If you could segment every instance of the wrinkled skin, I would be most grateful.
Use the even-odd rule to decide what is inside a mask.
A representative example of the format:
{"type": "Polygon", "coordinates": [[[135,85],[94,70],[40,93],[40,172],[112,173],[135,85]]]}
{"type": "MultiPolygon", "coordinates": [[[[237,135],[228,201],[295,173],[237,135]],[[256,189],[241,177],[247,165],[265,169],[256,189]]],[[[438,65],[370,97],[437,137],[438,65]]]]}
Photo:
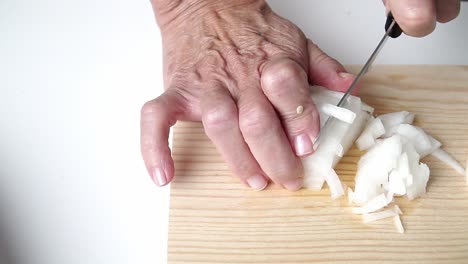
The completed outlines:
{"type": "Polygon", "coordinates": [[[240,0],[234,1],[208,0],[204,1],[190,0],[183,1],[153,0],[153,4],[163,38],[164,56],[164,94],[143,105],[141,123],[141,148],[147,169],[157,185],[164,186],[174,178],[174,165],[168,145],[169,128],[178,120],[201,121],[207,134],[224,158],[234,174],[245,184],[256,190],[264,189],[270,180],[292,191],[301,189],[303,172],[300,157],[313,153],[313,142],[319,131],[319,118],[308,92],[309,85],[314,84],[341,91],[347,89],[354,79],[341,64],[328,56],[303,35],[301,30],[289,21],[275,14],[263,0],[240,0]],[[302,106],[304,111],[298,115],[296,108],[302,106]]]}

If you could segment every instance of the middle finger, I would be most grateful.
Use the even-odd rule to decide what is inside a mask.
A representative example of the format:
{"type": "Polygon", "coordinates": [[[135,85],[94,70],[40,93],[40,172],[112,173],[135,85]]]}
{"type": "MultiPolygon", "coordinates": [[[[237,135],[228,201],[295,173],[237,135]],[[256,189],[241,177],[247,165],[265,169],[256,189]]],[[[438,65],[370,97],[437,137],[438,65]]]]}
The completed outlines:
{"type": "Polygon", "coordinates": [[[300,189],[303,183],[302,178],[303,172],[302,165],[298,157],[294,153],[291,147],[278,117],[274,109],[263,93],[260,88],[252,87],[243,90],[238,99],[239,117],[240,128],[244,138],[254,156],[265,173],[276,183],[282,185],[288,189],[294,191],[300,189]]]}

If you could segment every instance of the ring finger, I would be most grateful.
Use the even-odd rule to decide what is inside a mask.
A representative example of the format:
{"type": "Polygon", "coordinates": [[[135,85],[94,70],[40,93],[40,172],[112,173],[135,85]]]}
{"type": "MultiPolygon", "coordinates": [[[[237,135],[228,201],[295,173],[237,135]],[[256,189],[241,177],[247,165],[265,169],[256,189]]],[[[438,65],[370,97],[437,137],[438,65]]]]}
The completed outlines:
{"type": "Polygon", "coordinates": [[[268,185],[268,179],[264,176],[260,167],[253,156],[243,138],[239,128],[238,113],[237,108],[228,90],[219,84],[208,85],[201,100],[202,120],[205,130],[208,136],[216,146],[218,150],[224,158],[235,175],[252,188],[256,190],[262,190],[268,185]]]}

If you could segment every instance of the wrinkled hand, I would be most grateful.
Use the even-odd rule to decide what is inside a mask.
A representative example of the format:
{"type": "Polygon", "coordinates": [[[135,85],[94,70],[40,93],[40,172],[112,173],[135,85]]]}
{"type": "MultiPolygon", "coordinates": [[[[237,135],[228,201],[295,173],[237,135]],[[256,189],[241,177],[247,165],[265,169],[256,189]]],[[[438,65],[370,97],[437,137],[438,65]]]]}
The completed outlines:
{"type": "Polygon", "coordinates": [[[394,17],[403,31],[410,36],[420,37],[428,35],[434,31],[437,22],[445,23],[450,21],[457,17],[460,11],[460,0],[384,0],[384,3],[388,11],[391,10],[394,17]]]}
{"type": "Polygon", "coordinates": [[[264,189],[270,180],[292,191],[301,188],[303,171],[299,157],[313,153],[312,143],[319,131],[319,117],[308,91],[309,84],[315,84],[342,91],[346,89],[354,79],[353,75],[347,73],[342,65],[325,54],[315,45],[292,23],[274,13],[263,0],[203,1],[183,1],[173,1],[169,8],[159,12],[157,1],[153,2],[163,38],[164,56],[164,80],[165,92],[159,97],[146,103],[142,108],[141,125],[141,150],[147,169],[157,185],[162,186],[170,182],[174,175],[174,165],[168,145],[169,129],[177,120],[202,121],[207,134],[224,158],[234,174],[244,183],[257,190],[264,189]],[[302,104],[303,111],[300,115],[295,111],[302,104]]]}

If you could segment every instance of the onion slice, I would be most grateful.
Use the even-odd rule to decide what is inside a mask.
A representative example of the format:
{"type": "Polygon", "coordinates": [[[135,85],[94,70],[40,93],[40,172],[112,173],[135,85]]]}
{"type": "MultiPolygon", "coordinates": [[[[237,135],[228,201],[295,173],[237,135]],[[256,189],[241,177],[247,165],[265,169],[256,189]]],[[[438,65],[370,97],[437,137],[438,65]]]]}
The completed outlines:
{"type": "Polygon", "coordinates": [[[399,215],[397,215],[393,217],[393,222],[394,220],[395,227],[397,230],[397,232],[401,234],[404,233],[404,228],[403,226],[399,215]]]}
{"type": "Polygon", "coordinates": [[[366,214],[363,215],[363,222],[366,223],[372,222],[375,221],[386,218],[397,216],[401,213],[401,211],[398,206],[395,205],[394,208],[390,208],[379,212],[366,214]]]}
{"type": "Polygon", "coordinates": [[[441,143],[428,134],[422,129],[418,127],[412,125],[406,124],[402,124],[397,128],[397,133],[403,136],[410,142],[411,142],[420,156],[422,158],[429,154],[430,154],[436,150],[441,147],[441,143]]]}
{"type": "Polygon", "coordinates": [[[462,175],[465,175],[465,170],[462,166],[462,165],[457,162],[450,154],[443,150],[444,149],[439,148],[430,154],[446,164],[451,167],[457,172],[462,175]]]}
{"type": "Polygon", "coordinates": [[[329,187],[331,194],[332,199],[334,200],[344,195],[344,190],[340,180],[334,169],[330,169],[329,173],[327,174],[325,179],[329,187]]]}
{"type": "Polygon", "coordinates": [[[352,210],[353,213],[358,214],[364,214],[374,212],[383,208],[389,204],[389,201],[384,193],[383,193],[370,200],[364,205],[360,207],[354,208],[352,210]]]}
{"type": "Polygon", "coordinates": [[[375,140],[385,134],[385,130],[384,126],[379,118],[375,118],[371,117],[368,122],[366,127],[359,137],[356,142],[356,147],[357,145],[358,149],[362,151],[368,149],[374,145],[375,145],[375,140]]]}
{"type": "Polygon", "coordinates": [[[348,203],[351,204],[353,203],[354,199],[354,193],[351,188],[349,188],[347,189],[348,193],[348,203]]]}
{"type": "Polygon", "coordinates": [[[403,111],[399,112],[395,112],[381,115],[377,118],[380,118],[385,129],[385,133],[383,136],[384,138],[389,137],[395,134],[397,130],[399,125],[404,124],[412,124],[414,120],[414,114],[406,111],[403,111]]]}
{"type": "Polygon", "coordinates": [[[353,122],[356,117],[356,113],[348,109],[334,105],[330,104],[324,104],[319,106],[319,112],[321,112],[329,116],[331,116],[337,119],[347,123],[349,124],[353,123],[353,122]]]}
{"type": "Polygon", "coordinates": [[[467,169],[465,171],[465,180],[467,187],[468,185],[468,157],[466,163],[466,167],[467,169]]]}

